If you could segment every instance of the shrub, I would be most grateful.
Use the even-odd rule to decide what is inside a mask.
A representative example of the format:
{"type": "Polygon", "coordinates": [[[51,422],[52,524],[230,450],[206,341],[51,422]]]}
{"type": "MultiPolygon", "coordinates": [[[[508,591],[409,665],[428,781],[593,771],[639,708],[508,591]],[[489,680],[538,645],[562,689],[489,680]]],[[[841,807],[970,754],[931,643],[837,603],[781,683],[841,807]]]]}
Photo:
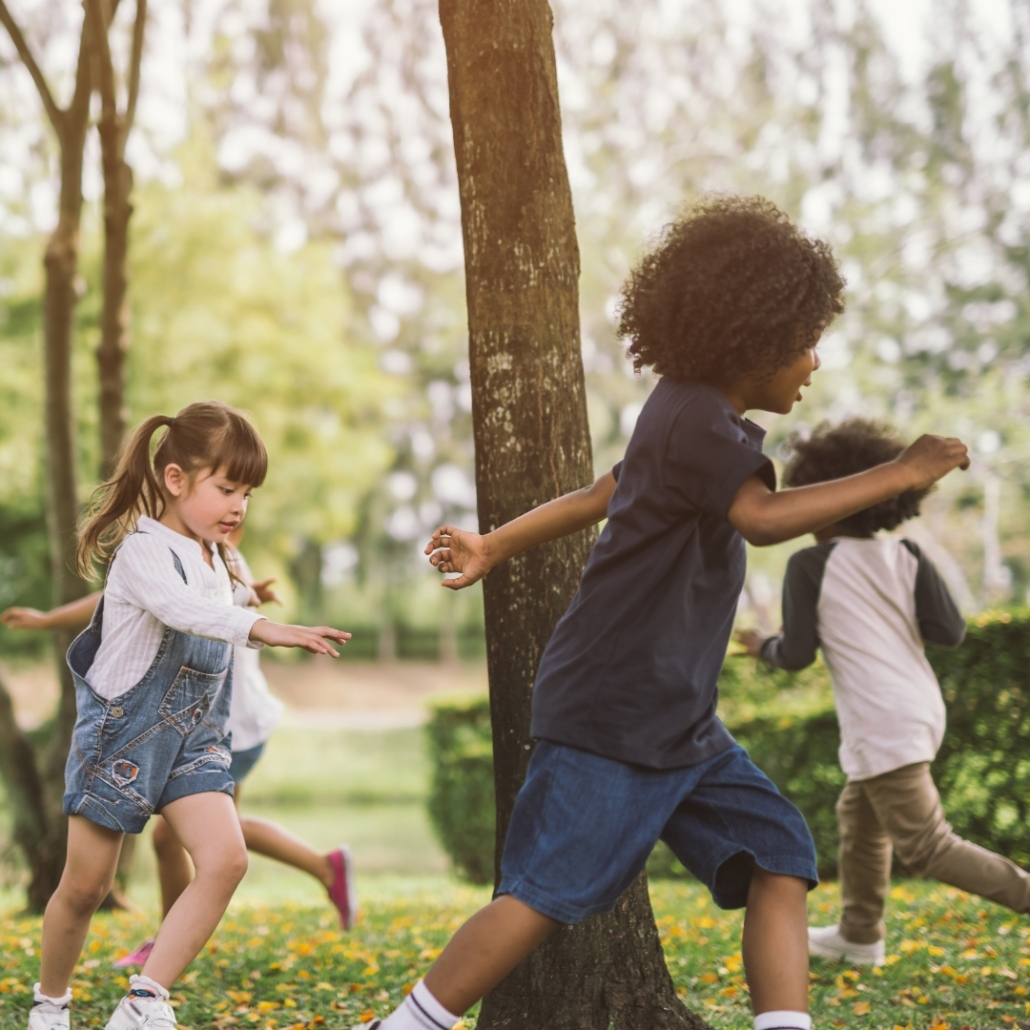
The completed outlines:
{"type": "MultiPolygon", "coordinates": [[[[986,613],[971,622],[965,643],[954,652],[928,648],[928,657],[940,681],[948,709],[948,729],[933,769],[949,821],[959,834],[1024,866],[1030,865],[1030,835],[1026,834],[1030,804],[1030,611],[986,613]]],[[[756,667],[746,659],[727,660],[720,679],[723,720],[754,761],[802,811],[814,835],[821,875],[835,876],[838,842],[835,803],[846,779],[838,764],[839,730],[826,671],[821,663],[796,675],[756,667]]],[[[458,872],[481,884],[492,878],[494,838],[492,758],[488,701],[484,699],[437,706],[428,727],[434,771],[429,814],[458,872]]],[[[662,844],[653,853],[647,869],[652,876],[683,876],[687,873],[662,844]]]]}

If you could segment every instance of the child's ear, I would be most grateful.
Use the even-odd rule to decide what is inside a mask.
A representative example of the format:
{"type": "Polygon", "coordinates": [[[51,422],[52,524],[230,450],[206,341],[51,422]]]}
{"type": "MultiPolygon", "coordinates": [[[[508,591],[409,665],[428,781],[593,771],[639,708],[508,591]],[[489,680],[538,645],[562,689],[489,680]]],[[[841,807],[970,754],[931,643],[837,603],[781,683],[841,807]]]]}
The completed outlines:
{"type": "Polygon", "coordinates": [[[165,488],[171,496],[178,498],[184,494],[187,483],[187,478],[183,469],[176,464],[171,463],[165,467],[163,476],[165,488]]]}

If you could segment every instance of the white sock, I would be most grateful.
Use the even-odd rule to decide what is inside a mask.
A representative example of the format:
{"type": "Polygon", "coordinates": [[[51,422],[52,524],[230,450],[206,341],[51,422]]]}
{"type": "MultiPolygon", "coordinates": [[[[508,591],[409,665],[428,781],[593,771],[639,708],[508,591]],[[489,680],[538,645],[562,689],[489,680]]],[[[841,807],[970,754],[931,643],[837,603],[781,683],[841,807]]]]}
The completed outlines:
{"type": "Polygon", "coordinates": [[[447,1011],[430,992],[423,981],[419,981],[403,1004],[382,1023],[382,1030],[451,1030],[460,1017],[447,1011]]]}
{"type": "Polygon", "coordinates": [[[148,976],[140,974],[135,974],[130,976],[129,990],[143,990],[151,992],[159,999],[163,1001],[167,1001],[170,995],[168,990],[160,984],[148,976]]]}
{"type": "Polygon", "coordinates": [[[37,1003],[49,1003],[60,1008],[70,1004],[72,997],[72,992],[70,986],[62,996],[58,997],[54,997],[48,996],[42,993],[40,983],[34,984],[34,1001],[37,1003]]]}
{"type": "Polygon", "coordinates": [[[811,1030],[812,1022],[810,1015],[804,1012],[785,1010],[769,1011],[756,1015],[754,1019],[754,1030],[811,1030]]]}

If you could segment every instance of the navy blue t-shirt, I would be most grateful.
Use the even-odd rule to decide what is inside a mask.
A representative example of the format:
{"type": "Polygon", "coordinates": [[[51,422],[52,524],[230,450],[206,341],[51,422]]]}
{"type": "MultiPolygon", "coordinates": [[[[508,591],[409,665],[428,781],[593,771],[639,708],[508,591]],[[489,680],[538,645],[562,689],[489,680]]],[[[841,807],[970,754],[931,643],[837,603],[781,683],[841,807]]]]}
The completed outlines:
{"type": "Polygon", "coordinates": [[[533,699],[532,735],[632,764],[663,769],[693,765],[732,746],[733,740],[716,716],[717,684],[745,575],[745,542],[725,516],[742,483],[756,474],[775,490],[775,471],[761,450],[764,430],[736,413],[722,394],[712,386],[661,379],[644,406],[622,462],[613,469],[618,482],[608,507],[608,521],[587,563],[578,591],[547,645],[538,670],[533,699]]]}

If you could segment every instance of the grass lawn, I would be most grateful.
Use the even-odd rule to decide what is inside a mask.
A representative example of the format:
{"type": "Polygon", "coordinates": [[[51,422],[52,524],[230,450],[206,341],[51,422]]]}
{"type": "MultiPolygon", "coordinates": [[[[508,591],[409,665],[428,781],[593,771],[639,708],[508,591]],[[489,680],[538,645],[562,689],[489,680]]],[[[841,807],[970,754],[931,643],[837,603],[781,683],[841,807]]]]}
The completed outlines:
{"type": "MultiPolygon", "coordinates": [[[[267,884],[242,890],[212,942],[176,987],[173,997],[184,1028],[350,1027],[356,1020],[389,1011],[419,976],[460,921],[488,898],[487,890],[467,887],[441,876],[368,876],[363,883],[363,916],[352,934],[341,934],[333,913],[314,894],[286,902],[267,884]]],[[[1030,1027],[1030,922],[954,890],[923,884],[901,883],[894,888],[890,910],[887,966],[877,971],[813,961],[812,1007],[817,1026],[867,1030],[1030,1027]]],[[[716,1028],[750,1028],[751,1022],[739,951],[740,915],[719,912],[701,888],[689,883],[661,882],[652,885],[652,895],[672,974],[683,997],[716,1028]]],[[[75,1027],[101,1027],[127,982],[110,963],[152,930],[154,913],[98,915],[75,979],[75,1027]]],[[[8,893],[0,927],[0,1028],[23,1028],[31,984],[37,976],[40,920],[15,914],[16,897],[8,893]]],[[[836,888],[830,884],[811,895],[812,921],[831,921],[835,914],[836,888]]]]}

